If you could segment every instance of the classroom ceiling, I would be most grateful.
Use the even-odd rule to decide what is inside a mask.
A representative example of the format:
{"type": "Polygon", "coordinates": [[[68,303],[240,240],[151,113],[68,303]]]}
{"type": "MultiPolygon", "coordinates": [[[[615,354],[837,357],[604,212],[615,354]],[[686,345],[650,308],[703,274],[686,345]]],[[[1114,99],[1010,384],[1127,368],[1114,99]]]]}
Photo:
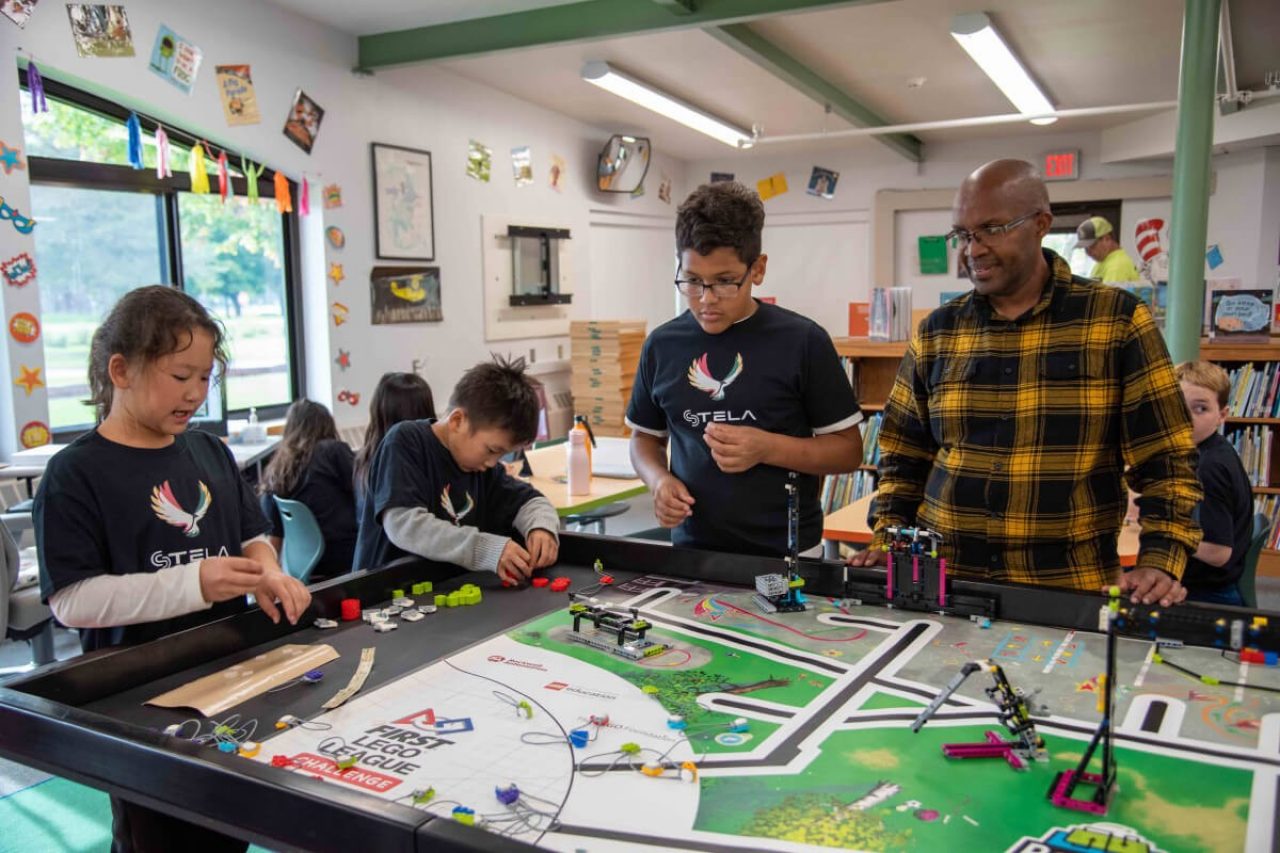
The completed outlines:
{"type": "MultiPolygon", "coordinates": [[[[834,131],[856,126],[815,99],[751,60],[733,46],[746,33],[838,91],[839,103],[859,105],[888,125],[1009,113],[1015,110],[951,38],[948,25],[954,14],[985,10],[1059,110],[1177,100],[1183,3],[1172,0],[890,0],[753,3],[749,0],[700,0],[699,10],[798,7],[808,9],[686,26],[670,7],[681,0],[627,0],[650,12],[659,7],[675,22],[668,28],[609,35],[608,21],[569,34],[573,42],[545,43],[561,37],[554,25],[546,38],[533,37],[539,15],[555,15],[567,0],[361,0],[271,0],[278,4],[365,39],[361,56],[375,56],[384,32],[470,21],[469,30],[436,30],[451,37],[431,42],[431,29],[401,41],[430,59],[377,71],[407,84],[430,63],[602,129],[648,134],[658,149],[682,159],[723,157],[726,146],[584,83],[579,73],[586,60],[602,60],[744,128],[760,124],[766,137],[834,131]],[[492,28],[479,19],[501,14],[518,47],[484,39],[492,28]]],[[[1260,89],[1266,71],[1280,71],[1280,5],[1273,0],[1229,0],[1239,87],[1260,89]]],[[[1098,130],[1151,114],[1147,112],[1066,118],[1041,129],[1023,123],[915,132],[922,143],[1040,132],[1051,134],[1098,130]]],[[[900,152],[915,144],[907,137],[876,136],[791,143],[797,148],[817,149],[894,143],[900,152]]],[[[582,20],[594,5],[602,9],[618,0],[597,0],[563,12],[582,20]]]]}

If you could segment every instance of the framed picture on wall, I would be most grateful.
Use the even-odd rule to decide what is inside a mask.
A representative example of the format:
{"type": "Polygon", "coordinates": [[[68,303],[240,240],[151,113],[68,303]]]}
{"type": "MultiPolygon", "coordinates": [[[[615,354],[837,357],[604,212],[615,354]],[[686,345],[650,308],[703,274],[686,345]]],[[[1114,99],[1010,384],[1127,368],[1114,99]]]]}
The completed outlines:
{"type": "Polygon", "coordinates": [[[372,142],[376,257],[384,259],[422,261],[434,260],[434,226],[432,188],[431,154],[425,151],[372,142]]]}
{"type": "Polygon", "coordinates": [[[371,311],[372,323],[376,325],[429,322],[438,322],[443,319],[439,267],[400,267],[374,266],[370,273],[371,311]]]}

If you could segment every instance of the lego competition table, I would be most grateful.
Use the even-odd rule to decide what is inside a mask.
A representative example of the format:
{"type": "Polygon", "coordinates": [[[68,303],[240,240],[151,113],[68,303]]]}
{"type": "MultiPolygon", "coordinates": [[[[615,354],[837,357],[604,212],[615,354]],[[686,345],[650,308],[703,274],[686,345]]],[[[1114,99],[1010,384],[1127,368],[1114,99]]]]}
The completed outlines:
{"type": "MultiPolygon", "coordinates": [[[[1280,763],[1280,670],[1230,650],[1117,638],[1114,715],[1116,787],[1105,815],[1063,809],[1045,797],[1059,772],[1076,767],[1097,727],[1107,641],[1097,630],[1104,597],[1036,588],[953,581],[947,607],[992,614],[969,617],[866,604],[884,584],[885,573],[803,560],[808,611],[765,613],[753,600],[752,578],[783,569],[781,560],[681,550],[641,541],[563,534],[560,564],[547,573],[589,593],[571,614],[568,595],[545,588],[502,589],[488,577],[478,605],[447,607],[383,633],[361,619],[323,630],[310,623],[315,614],[338,619],[343,599],[358,598],[363,609],[386,607],[392,594],[434,577],[433,597],[477,576],[442,579],[438,565],[409,561],[319,585],[307,624],[274,626],[250,610],[146,645],[48,666],[0,690],[0,754],[251,839],[272,849],[501,850],[770,849],[1085,851],[1275,850],[1280,846],[1275,821],[1280,763]],[[322,681],[294,683],[211,715],[142,704],[153,696],[289,644],[328,644],[340,656],[320,667],[322,681]],[[911,724],[968,663],[990,659],[1026,695],[1048,755],[1017,771],[1002,758],[949,759],[943,744],[983,744],[991,731],[1005,737],[986,671],[965,679],[916,733],[911,724]],[[358,672],[365,649],[376,650],[362,687],[337,709],[321,709],[358,672]],[[261,744],[252,758],[235,753],[245,740],[261,744]],[[615,582],[600,587],[596,559],[615,582]]],[[[1165,614],[1146,610],[1130,624],[1157,625],[1160,635],[1272,640],[1265,614],[1187,606],[1165,614]]]]}

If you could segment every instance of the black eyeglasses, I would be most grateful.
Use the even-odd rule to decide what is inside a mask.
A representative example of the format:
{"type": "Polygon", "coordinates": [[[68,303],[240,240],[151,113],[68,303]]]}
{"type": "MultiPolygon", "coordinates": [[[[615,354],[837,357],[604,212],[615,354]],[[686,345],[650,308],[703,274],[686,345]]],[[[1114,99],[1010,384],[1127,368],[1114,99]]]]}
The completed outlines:
{"type": "Polygon", "coordinates": [[[732,298],[737,294],[750,275],[754,264],[754,260],[749,266],[740,279],[736,280],[726,277],[722,277],[706,282],[696,276],[678,277],[675,281],[676,287],[683,295],[700,298],[704,296],[706,290],[710,289],[718,298],[732,298]]]}
{"type": "Polygon", "coordinates": [[[985,225],[971,231],[961,228],[953,228],[946,236],[947,241],[963,246],[974,241],[987,245],[1004,237],[1009,232],[1022,223],[1038,215],[1039,211],[1034,211],[1001,225],[985,225]]]}

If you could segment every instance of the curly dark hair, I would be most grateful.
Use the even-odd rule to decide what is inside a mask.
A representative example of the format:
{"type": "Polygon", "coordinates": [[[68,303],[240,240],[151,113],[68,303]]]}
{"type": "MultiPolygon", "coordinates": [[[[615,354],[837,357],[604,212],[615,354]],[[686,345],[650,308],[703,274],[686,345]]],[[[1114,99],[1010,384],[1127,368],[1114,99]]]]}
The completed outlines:
{"type": "Polygon", "coordinates": [[[427,381],[415,373],[401,372],[387,372],[380,378],[370,402],[369,410],[370,420],[366,430],[363,443],[355,457],[354,464],[354,478],[358,494],[365,488],[373,456],[385,435],[396,424],[405,420],[436,419],[436,413],[432,391],[427,381]]]}
{"type": "Polygon", "coordinates": [[[301,483],[317,446],[321,441],[338,439],[336,425],[331,413],[324,405],[307,399],[301,399],[292,403],[287,412],[282,436],[279,444],[263,473],[259,488],[260,494],[275,494],[285,498],[289,498],[301,483]]]}
{"type": "Polygon", "coordinates": [[[539,383],[526,375],[524,358],[507,359],[494,355],[492,361],[481,363],[466,371],[455,387],[449,402],[450,408],[464,411],[473,429],[500,429],[509,432],[515,445],[526,445],[536,437],[539,417],[540,403],[537,391],[539,383]]]}
{"type": "Polygon", "coordinates": [[[701,255],[706,255],[721,247],[732,247],[744,263],[750,265],[760,256],[762,249],[761,235],[765,217],[764,206],[757,193],[737,182],[730,181],[702,185],[692,192],[678,208],[675,233],[678,253],[690,249],[701,255]]]}
{"type": "Polygon", "coordinates": [[[109,364],[113,355],[120,353],[131,366],[147,364],[169,354],[182,351],[192,345],[195,329],[203,329],[212,336],[215,361],[215,373],[210,382],[220,381],[228,361],[223,327],[194,297],[166,284],[138,287],[125,294],[116,304],[92,336],[88,372],[90,396],[86,403],[95,407],[98,423],[106,418],[112,406],[114,387],[109,374],[109,364]]]}

